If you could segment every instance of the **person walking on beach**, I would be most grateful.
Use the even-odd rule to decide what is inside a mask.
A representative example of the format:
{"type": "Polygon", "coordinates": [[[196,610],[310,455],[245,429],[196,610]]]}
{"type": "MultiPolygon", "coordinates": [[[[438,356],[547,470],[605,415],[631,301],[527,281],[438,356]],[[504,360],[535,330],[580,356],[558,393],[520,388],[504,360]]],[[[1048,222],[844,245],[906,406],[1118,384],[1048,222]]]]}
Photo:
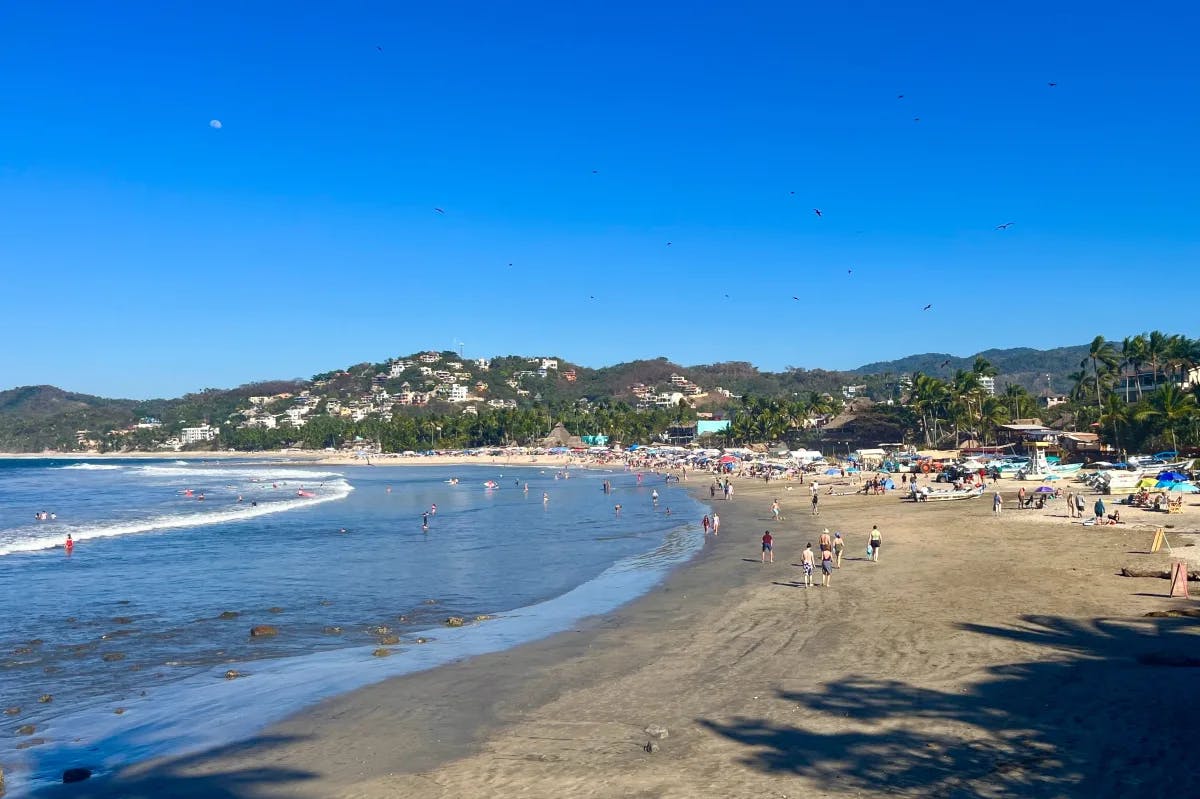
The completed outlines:
{"type": "Polygon", "coordinates": [[[1020,509],[1025,507],[1025,500],[1026,492],[1024,486],[1019,488],[1017,496],[1018,500],[1018,508],[1020,509]]]}
{"type": "Polygon", "coordinates": [[[1105,513],[1106,509],[1104,504],[1102,498],[1098,498],[1094,506],[1094,511],[1096,523],[1103,523],[1105,519],[1105,513]]]}
{"type": "Polygon", "coordinates": [[[824,587],[830,587],[831,583],[831,578],[833,567],[833,553],[829,550],[821,550],[822,560],[821,564],[822,572],[822,581],[821,585],[824,587]]]}
{"type": "Polygon", "coordinates": [[[765,563],[767,562],[774,563],[773,548],[773,537],[769,530],[764,532],[762,539],[762,545],[761,562],[765,563]]]}
{"type": "Polygon", "coordinates": [[[840,569],[844,548],[844,540],[840,532],[836,532],[834,535],[833,544],[833,549],[835,557],[835,563],[834,567],[840,569]]]}
{"type": "Polygon", "coordinates": [[[710,485],[710,499],[715,499],[715,496],[717,488],[716,482],[710,485]]]}
{"type": "Polygon", "coordinates": [[[777,522],[781,520],[780,511],[780,507],[779,500],[776,498],[773,502],[771,508],[772,515],[773,519],[777,522]]]}
{"type": "Polygon", "coordinates": [[[819,538],[819,549],[832,549],[832,541],[830,537],[828,528],[824,528],[819,538]]]}
{"type": "Polygon", "coordinates": [[[812,515],[814,516],[819,515],[818,502],[819,504],[819,497],[815,492],[812,496],[811,501],[812,515]]]}
{"type": "Polygon", "coordinates": [[[802,554],[802,566],[804,573],[804,587],[809,588],[813,587],[812,577],[815,566],[815,560],[811,542],[809,542],[802,554]]]}
{"type": "Polygon", "coordinates": [[[1072,491],[1067,493],[1066,502],[1069,518],[1075,518],[1076,513],[1074,497],[1074,492],[1072,491]]]}
{"type": "Polygon", "coordinates": [[[879,553],[882,543],[882,537],[877,525],[873,525],[870,535],[871,559],[874,562],[879,562],[879,553]]]}
{"type": "Polygon", "coordinates": [[[704,534],[707,535],[709,531],[710,525],[710,521],[709,516],[705,515],[702,519],[702,526],[704,534]]]}
{"type": "Polygon", "coordinates": [[[1082,493],[1080,493],[1075,495],[1075,505],[1078,518],[1082,518],[1085,506],[1085,501],[1082,493]]]}
{"type": "Polygon", "coordinates": [[[996,491],[993,497],[993,511],[994,515],[1000,515],[1002,511],[1002,498],[1000,492],[996,491]]]}
{"type": "Polygon", "coordinates": [[[718,513],[713,513],[711,521],[712,532],[715,537],[719,533],[720,519],[718,513]]]}

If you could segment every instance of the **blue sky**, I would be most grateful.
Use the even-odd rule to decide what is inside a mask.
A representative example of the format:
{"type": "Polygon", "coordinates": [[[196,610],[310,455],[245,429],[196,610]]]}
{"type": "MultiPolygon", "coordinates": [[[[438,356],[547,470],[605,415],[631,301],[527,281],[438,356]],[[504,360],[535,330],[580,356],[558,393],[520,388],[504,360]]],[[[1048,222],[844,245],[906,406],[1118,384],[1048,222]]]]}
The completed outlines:
{"type": "Polygon", "coordinates": [[[687,3],[309,4],[209,2],[189,9],[135,2],[118,4],[8,4],[0,13],[0,255],[8,345],[0,349],[0,386],[48,383],[79,391],[141,398],[317,371],[462,342],[467,356],[553,353],[591,367],[660,354],[686,364],[745,359],[763,367],[844,368],[927,350],[965,355],[988,347],[1057,346],[1157,328],[1197,335],[1195,263],[1200,255],[1200,77],[1192,53],[1200,10],[1188,3],[754,3],[745,8],[687,3]]]}

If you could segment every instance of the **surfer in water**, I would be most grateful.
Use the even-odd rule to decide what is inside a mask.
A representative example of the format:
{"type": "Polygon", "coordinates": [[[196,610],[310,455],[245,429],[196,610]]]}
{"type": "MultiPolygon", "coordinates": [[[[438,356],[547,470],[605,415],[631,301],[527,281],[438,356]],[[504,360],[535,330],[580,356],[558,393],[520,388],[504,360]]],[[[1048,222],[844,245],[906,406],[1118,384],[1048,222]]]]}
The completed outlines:
{"type": "Polygon", "coordinates": [[[428,531],[428,526],[429,514],[430,513],[426,512],[422,514],[422,531],[428,531]]]}

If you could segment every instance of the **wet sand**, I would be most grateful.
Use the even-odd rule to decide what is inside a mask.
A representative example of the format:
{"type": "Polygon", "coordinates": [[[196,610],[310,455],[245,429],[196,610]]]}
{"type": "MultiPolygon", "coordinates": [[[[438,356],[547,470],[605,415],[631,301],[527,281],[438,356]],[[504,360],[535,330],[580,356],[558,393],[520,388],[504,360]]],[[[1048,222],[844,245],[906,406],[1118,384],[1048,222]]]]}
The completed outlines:
{"type": "Polygon", "coordinates": [[[1147,553],[1155,525],[1171,524],[1170,541],[1182,554],[1196,551],[1178,531],[1200,529],[1200,508],[1192,498],[1181,516],[1127,510],[1125,526],[1093,528],[1070,523],[1060,503],[1044,511],[1014,509],[1015,481],[1001,485],[1009,504],[999,518],[992,515],[990,498],[918,505],[883,496],[821,496],[821,517],[810,517],[808,486],[738,482],[734,501],[712,503],[722,518],[721,535],[650,595],[573,633],[381,684],[324,702],[247,742],[202,755],[142,764],[108,781],[53,789],[46,795],[247,799],[251,797],[535,797],[1032,796],[1186,796],[1196,768],[1188,761],[1200,696],[1200,619],[1143,617],[1146,612],[1197,606],[1194,601],[1166,598],[1167,580],[1117,577],[1124,565],[1167,565],[1168,555],[1147,553]],[[848,537],[847,559],[829,588],[801,589],[800,552],[826,526],[848,537]],[[880,564],[866,562],[864,549],[872,522],[885,536],[880,564]],[[759,563],[759,537],[769,527],[776,537],[776,564],[759,563]],[[784,521],[769,522],[773,497],[782,502],[784,521]],[[654,740],[645,730],[651,724],[668,728],[668,737],[654,740]]]}

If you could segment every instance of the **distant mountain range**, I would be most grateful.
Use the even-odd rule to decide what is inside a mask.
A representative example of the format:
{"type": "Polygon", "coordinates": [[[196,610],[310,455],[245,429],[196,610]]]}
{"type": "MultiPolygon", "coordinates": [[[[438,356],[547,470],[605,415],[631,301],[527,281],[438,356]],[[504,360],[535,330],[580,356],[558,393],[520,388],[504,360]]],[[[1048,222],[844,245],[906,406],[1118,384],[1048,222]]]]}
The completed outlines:
{"type": "MultiPolygon", "coordinates": [[[[312,380],[267,381],[225,390],[209,389],[174,399],[135,400],[106,398],[65,391],[52,386],[26,386],[0,392],[0,451],[78,450],[81,442],[121,430],[125,445],[148,449],[189,425],[237,425],[253,411],[251,397],[306,395],[316,415],[333,405],[364,403],[377,415],[424,412],[421,408],[392,406],[387,400],[408,388],[429,391],[429,409],[447,412],[463,406],[449,403],[433,390],[438,380],[419,364],[420,353],[382,363],[363,363],[315,376],[312,380]],[[386,396],[384,402],[366,403],[372,392],[386,396]]],[[[558,358],[554,370],[537,369],[543,359],[518,356],[493,357],[486,366],[452,352],[440,352],[435,366],[452,369],[456,381],[471,388],[472,400],[483,408],[490,399],[522,408],[537,405],[552,407],[579,400],[638,403],[649,390],[667,394],[684,382],[703,392],[697,404],[716,410],[736,403],[740,395],[785,396],[807,392],[839,394],[843,385],[867,382],[884,385],[888,376],[921,372],[943,378],[959,369],[970,369],[977,355],[961,357],[943,353],[925,353],[891,361],[871,363],[850,371],[792,368],[779,372],[761,371],[746,361],[683,366],[663,358],[634,361],[593,369],[558,358]],[[632,388],[641,385],[641,398],[632,388]]],[[[979,353],[998,369],[997,386],[1018,382],[1034,393],[1065,392],[1071,383],[1065,375],[1077,369],[1088,348],[1082,345],[1044,350],[1025,348],[989,350],[979,353]]],[[[281,416],[293,400],[281,399],[267,408],[281,416]]]]}

